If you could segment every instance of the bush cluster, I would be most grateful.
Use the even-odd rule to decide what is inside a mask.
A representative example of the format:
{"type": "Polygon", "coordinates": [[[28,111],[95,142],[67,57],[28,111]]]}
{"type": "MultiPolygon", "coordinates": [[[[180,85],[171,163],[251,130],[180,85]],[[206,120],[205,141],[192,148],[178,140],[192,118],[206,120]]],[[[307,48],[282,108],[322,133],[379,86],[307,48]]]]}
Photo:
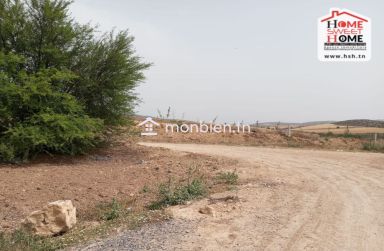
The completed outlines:
{"type": "Polygon", "coordinates": [[[127,124],[137,99],[132,91],[144,78],[143,71],[151,65],[140,61],[132,46],[133,39],[126,31],[97,35],[94,27],[77,23],[67,14],[71,1],[63,0],[5,0],[0,2],[0,161],[24,161],[41,152],[52,153],[77,154],[83,152],[99,143],[105,126],[127,124]]]}

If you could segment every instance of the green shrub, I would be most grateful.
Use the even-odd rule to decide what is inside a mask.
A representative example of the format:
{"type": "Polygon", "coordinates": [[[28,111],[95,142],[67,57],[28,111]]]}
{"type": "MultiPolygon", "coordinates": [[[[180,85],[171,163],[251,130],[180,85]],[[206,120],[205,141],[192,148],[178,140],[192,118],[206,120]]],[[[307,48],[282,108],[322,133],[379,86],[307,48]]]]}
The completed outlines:
{"type": "Polygon", "coordinates": [[[143,71],[151,65],[144,62],[136,54],[133,47],[133,38],[125,31],[115,33],[111,32],[101,36],[97,35],[95,29],[89,25],[82,25],[76,22],[69,15],[70,0],[37,0],[16,1],[6,0],[0,2],[0,154],[0,161],[23,161],[41,152],[54,153],[77,154],[83,152],[99,143],[104,125],[110,126],[128,124],[137,99],[134,88],[145,79],[143,71]]]}
{"type": "Polygon", "coordinates": [[[0,143],[0,161],[2,160],[8,162],[13,160],[15,156],[14,155],[14,150],[12,146],[9,146],[3,143],[0,143]]]}
{"type": "Polygon", "coordinates": [[[173,186],[170,181],[166,184],[161,184],[159,187],[159,200],[151,204],[149,208],[153,210],[169,205],[176,205],[183,204],[187,201],[200,197],[206,194],[206,189],[204,184],[201,179],[193,179],[190,183],[183,185],[173,186]]]}
{"type": "MultiPolygon", "coordinates": [[[[345,138],[360,139],[364,139],[369,140],[373,138],[375,136],[371,133],[355,133],[357,134],[349,133],[337,134],[330,132],[326,132],[328,133],[320,133],[318,134],[322,137],[337,138],[345,138]]],[[[378,137],[382,137],[384,134],[380,133],[377,133],[378,137]]]]}
{"type": "Polygon", "coordinates": [[[330,131],[326,133],[320,133],[318,134],[322,137],[328,138],[326,139],[330,138],[335,137],[335,134],[332,132],[330,131]]]}
{"type": "Polygon", "coordinates": [[[384,144],[380,143],[368,142],[370,143],[364,143],[363,146],[363,150],[370,151],[380,152],[384,152],[384,144]]]}
{"type": "Polygon", "coordinates": [[[360,139],[365,139],[371,137],[371,135],[369,134],[353,134],[351,133],[347,132],[342,134],[337,135],[338,137],[345,138],[360,139]]]}
{"type": "Polygon", "coordinates": [[[140,192],[142,193],[146,193],[150,192],[150,188],[146,185],[144,185],[140,192]]]}
{"type": "Polygon", "coordinates": [[[112,220],[119,218],[122,211],[122,205],[115,199],[113,199],[111,203],[108,203],[104,209],[105,212],[103,214],[102,219],[105,220],[109,221],[112,220]]]}
{"type": "Polygon", "coordinates": [[[217,179],[222,183],[228,184],[229,185],[233,185],[237,184],[238,180],[238,174],[234,171],[232,172],[224,172],[220,173],[217,175],[217,179]]]}
{"type": "Polygon", "coordinates": [[[291,139],[288,139],[287,142],[287,146],[289,147],[296,148],[301,147],[301,144],[298,142],[291,139]]]}
{"type": "Polygon", "coordinates": [[[0,79],[0,113],[1,117],[0,138],[0,160],[7,161],[21,161],[26,160],[38,153],[43,152],[74,154],[82,153],[91,147],[95,146],[100,139],[103,126],[102,120],[90,117],[86,115],[82,107],[73,96],[58,91],[53,87],[52,83],[60,78],[62,82],[70,81],[71,76],[63,72],[42,71],[35,74],[28,74],[21,72],[16,75],[12,78],[4,73],[0,79]]]}

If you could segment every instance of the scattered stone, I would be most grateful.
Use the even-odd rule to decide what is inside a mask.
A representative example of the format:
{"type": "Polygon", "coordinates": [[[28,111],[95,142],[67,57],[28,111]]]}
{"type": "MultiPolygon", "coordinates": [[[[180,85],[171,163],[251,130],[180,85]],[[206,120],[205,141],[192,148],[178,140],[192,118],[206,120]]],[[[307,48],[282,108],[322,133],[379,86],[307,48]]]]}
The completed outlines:
{"type": "Polygon", "coordinates": [[[215,213],[213,208],[209,206],[204,206],[206,207],[203,207],[199,209],[199,213],[204,214],[205,214],[209,215],[214,216],[215,213]]]}
{"type": "Polygon", "coordinates": [[[32,212],[22,223],[23,227],[27,230],[37,235],[42,236],[51,236],[56,235],[67,232],[70,229],[76,224],[76,209],[70,200],[60,200],[58,201],[52,202],[45,206],[40,210],[32,212]]]}

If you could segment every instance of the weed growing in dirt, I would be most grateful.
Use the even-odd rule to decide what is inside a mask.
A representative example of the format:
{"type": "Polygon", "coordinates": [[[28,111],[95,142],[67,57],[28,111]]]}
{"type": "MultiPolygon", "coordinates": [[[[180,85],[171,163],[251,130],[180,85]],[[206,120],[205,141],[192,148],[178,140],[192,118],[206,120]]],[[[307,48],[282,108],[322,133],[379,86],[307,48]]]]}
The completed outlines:
{"type": "Polygon", "coordinates": [[[0,233],[0,250],[9,251],[21,251],[19,250],[28,251],[47,251],[56,250],[62,248],[58,243],[54,244],[55,243],[50,242],[48,238],[45,238],[34,236],[21,230],[16,230],[15,232],[8,234],[0,233]]]}
{"type": "Polygon", "coordinates": [[[288,139],[287,144],[288,147],[296,148],[301,147],[300,143],[294,141],[290,139],[288,139]]]}
{"type": "Polygon", "coordinates": [[[159,187],[159,200],[156,201],[149,205],[149,209],[154,210],[159,209],[165,206],[172,205],[176,205],[183,204],[187,201],[200,197],[206,194],[206,188],[203,181],[200,179],[193,179],[192,182],[188,182],[187,184],[174,186],[170,181],[165,184],[161,184],[159,187]]]}
{"type": "Polygon", "coordinates": [[[150,188],[146,185],[142,188],[141,193],[146,193],[150,192],[150,188]]]}
{"type": "MultiPolygon", "coordinates": [[[[325,133],[318,133],[321,137],[330,138],[344,138],[361,139],[365,139],[370,140],[373,138],[374,134],[375,133],[349,133],[337,134],[332,132],[329,132],[325,133]]],[[[383,138],[384,136],[384,134],[382,133],[377,133],[378,138],[383,138]]]]}
{"type": "Polygon", "coordinates": [[[216,178],[220,183],[224,183],[229,185],[233,185],[237,184],[239,178],[237,173],[235,172],[237,171],[232,171],[234,172],[222,172],[218,174],[216,178]]]}
{"type": "Polygon", "coordinates": [[[113,199],[111,203],[106,204],[106,205],[104,208],[104,212],[102,218],[103,220],[107,220],[108,221],[116,219],[120,217],[122,210],[122,205],[115,199],[113,199]]]}
{"type": "Polygon", "coordinates": [[[384,152],[384,144],[377,143],[371,142],[367,143],[364,143],[363,146],[363,150],[369,151],[380,152],[384,152]]]}

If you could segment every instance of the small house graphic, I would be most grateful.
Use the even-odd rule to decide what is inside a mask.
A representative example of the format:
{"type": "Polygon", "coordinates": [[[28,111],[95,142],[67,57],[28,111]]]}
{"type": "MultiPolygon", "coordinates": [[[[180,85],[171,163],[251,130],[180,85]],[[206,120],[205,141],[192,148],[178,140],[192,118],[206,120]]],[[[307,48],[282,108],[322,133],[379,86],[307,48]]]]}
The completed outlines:
{"type": "Polygon", "coordinates": [[[368,20],[350,12],[351,11],[341,11],[337,9],[335,9],[331,11],[331,16],[329,16],[321,20],[321,22],[322,22],[326,21],[331,20],[337,17],[344,16],[351,17],[355,19],[362,20],[360,21],[368,22],[368,20]]]}
{"type": "Polygon", "coordinates": [[[154,126],[160,126],[160,124],[154,121],[151,117],[147,117],[146,119],[139,124],[137,126],[144,127],[143,132],[142,130],[141,135],[146,136],[153,136],[157,135],[157,132],[154,131],[154,126]]]}

